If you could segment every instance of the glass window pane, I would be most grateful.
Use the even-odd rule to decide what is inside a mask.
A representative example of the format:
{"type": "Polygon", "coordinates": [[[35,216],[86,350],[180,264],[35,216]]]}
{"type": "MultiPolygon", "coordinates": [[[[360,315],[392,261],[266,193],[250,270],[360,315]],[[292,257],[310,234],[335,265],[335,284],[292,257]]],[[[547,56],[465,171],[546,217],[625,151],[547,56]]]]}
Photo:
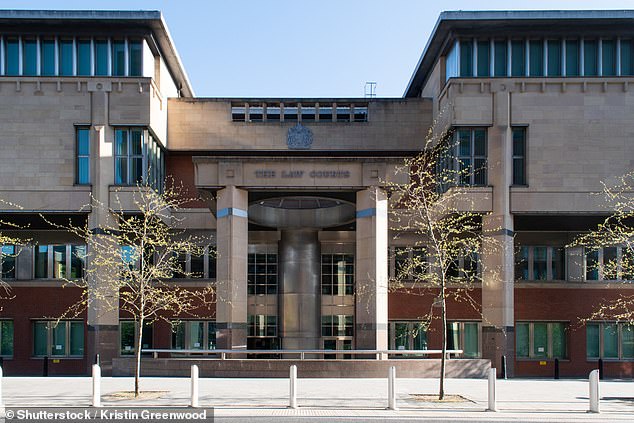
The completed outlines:
{"type": "Polygon", "coordinates": [[[494,76],[499,77],[503,76],[507,76],[507,41],[496,41],[494,44],[494,76]]]}
{"type": "Polygon", "coordinates": [[[208,349],[215,349],[216,347],[216,326],[215,322],[210,321],[209,323],[208,321],[208,349]]]}
{"type": "Polygon", "coordinates": [[[59,64],[59,75],[64,76],[69,76],[73,75],[73,40],[59,40],[59,58],[58,56],[59,64]]]}
{"type": "Polygon", "coordinates": [[[616,76],[616,42],[613,40],[602,40],[602,76],[616,76]]]}
{"type": "Polygon", "coordinates": [[[528,280],[529,276],[528,274],[529,264],[529,247],[521,246],[516,254],[515,267],[515,278],[519,280],[528,280]]]}
{"type": "Polygon", "coordinates": [[[516,356],[525,358],[529,357],[529,323],[517,323],[515,328],[516,332],[516,356]]]}
{"type": "Polygon", "coordinates": [[[25,75],[32,76],[37,74],[37,41],[34,39],[22,39],[23,47],[23,65],[22,74],[25,75]]]}
{"type": "Polygon", "coordinates": [[[474,132],[474,156],[487,156],[486,147],[486,130],[480,129],[476,129],[472,132],[474,132]]]}
{"type": "Polygon", "coordinates": [[[598,45],[597,41],[593,40],[584,40],[584,76],[594,76],[598,75],[598,45]]]}
{"type": "Polygon", "coordinates": [[[94,42],[95,56],[95,75],[101,76],[108,75],[108,44],[107,40],[97,40],[94,42]]]}
{"type": "Polygon", "coordinates": [[[547,323],[533,323],[533,357],[539,358],[543,358],[547,357],[548,351],[548,336],[547,323]]]}
{"type": "Polygon", "coordinates": [[[522,158],[513,158],[513,185],[526,185],[524,173],[525,167],[525,160],[522,158]]]}
{"type": "Polygon", "coordinates": [[[564,247],[552,247],[552,280],[565,280],[565,251],[564,247]]]}
{"type": "Polygon", "coordinates": [[[540,40],[531,40],[529,43],[529,64],[530,62],[529,75],[532,76],[544,76],[544,68],[543,63],[544,59],[543,48],[543,42],[540,40]]]}
{"type": "Polygon", "coordinates": [[[552,349],[553,347],[552,356],[554,358],[565,358],[567,355],[566,346],[566,342],[565,323],[551,323],[552,341],[552,349]]]}
{"type": "Polygon", "coordinates": [[[511,41],[511,76],[525,76],[526,72],[525,42],[522,40],[511,41]]]}
{"type": "Polygon", "coordinates": [[[190,325],[189,348],[192,349],[204,349],[204,322],[200,321],[191,321],[193,322],[188,322],[190,325]]]}
{"type": "Polygon", "coordinates": [[[19,75],[19,43],[18,39],[6,39],[5,44],[5,74],[10,76],[14,76],[19,75]]]}
{"type": "Polygon", "coordinates": [[[464,345],[462,349],[464,350],[463,356],[466,358],[476,358],[479,356],[478,339],[478,323],[464,323],[464,345]]]}
{"type": "Polygon", "coordinates": [[[128,45],[129,49],[129,76],[142,76],[143,71],[142,66],[142,41],[129,41],[128,45]]]}
{"type": "Polygon", "coordinates": [[[599,254],[598,251],[586,251],[586,280],[599,280],[598,263],[598,258],[599,254]]]}
{"type": "Polygon", "coordinates": [[[72,279],[83,278],[84,274],[86,255],[86,246],[82,245],[72,245],[71,248],[71,271],[70,278],[72,279]]]}
{"type": "Polygon", "coordinates": [[[454,349],[460,349],[460,322],[449,322],[447,325],[447,349],[451,350],[454,349]]]}
{"type": "Polygon", "coordinates": [[[622,359],[630,359],[634,358],[634,325],[630,324],[623,324],[621,328],[621,337],[622,359]]]}
{"type": "Polygon", "coordinates": [[[617,324],[603,324],[603,358],[618,358],[618,331],[617,324]]]}
{"type": "Polygon", "coordinates": [[[35,278],[48,278],[48,246],[44,245],[38,245],[35,249],[35,278]]]}
{"type": "Polygon", "coordinates": [[[486,77],[490,76],[490,45],[489,41],[479,41],[477,45],[477,76],[482,77],[486,77]]]}
{"type": "Polygon", "coordinates": [[[0,321],[0,355],[7,356],[12,356],[14,348],[14,326],[12,321],[4,320],[6,321],[0,321]]]}
{"type": "Polygon", "coordinates": [[[548,67],[547,76],[553,76],[553,77],[562,75],[561,68],[562,59],[561,42],[560,40],[550,40],[547,42],[548,58],[548,67]]]}
{"type": "Polygon", "coordinates": [[[125,76],[125,41],[112,41],[112,76],[125,76]]]}
{"type": "Polygon", "coordinates": [[[1,259],[2,264],[1,269],[1,275],[2,279],[11,279],[15,278],[15,263],[16,249],[14,245],[3,245],[1,252],[2,252],[1,259]]]}
{"type": "Polygon", "coordinates": [[[621,40],[620,44],[621,66],[621,75],[628,76],[634,75],[634,64],[632,52],[633,45],[632,40],[621,40]]]}
{"type": "Polygon", "coordinates": [[[53,247],[53,278],[66,278],[66,245],[58,245],[53,247]]]}
{"type": "Polygon", "coordinates": [[[470,40],[460,41],[460,77],[469,77],[473,76],[473,42],[470,40]]]}
{"type": "Polygon", "coordinates": [[[80,155],[89,155],[90,151],[89,147],[90,145],[89,140],[89,136],[90,132],[88,128],[79,128],[77,131],[77,153],[80,155]]]}
{"type": "Polygon", "coordinates": [[[84,326],[83,322],[77,321],[71,321],[70,324],[70,355],[83,356],[84,354],[84,326]]]}
{"type": "MultiPolygon", "coordinates": [[[[454,44],[449,52],[446,57],[445,70],[445,80],[449,80],[450,78],[458,76],[458,70],[457,47],[457,43],[454,44]]],[[[322,120],[322,107],[320,107],[320,120],[322,120]]],[[[330,120],[326,114],[325,119],[330,120]]]]}
{"type": "Polygon", "coordinates": [[[59,356],[66,355],[66,322],[62,321],[57,324],[58,325],[53,325],[51,329],[52,335],[51,342],[51,354],[54,356],[59,356]]]}
{"type": "Polygon", "coordinates": [[[41,75],[46,76],[50,76],[55,75],[55,40],[41,40],[40,47],[41,45],[41,54],[40,58],[41,64],[41,75]]]}
{"type": "Polygon", "coordinates": [[[185,349],[185,322],[172,323],[172,349],[185,349]]]}
{"type": "Polygon", "coordinates": [[[48,326],[48,322],[43,321],[39,321],[34,323],[33,328],[33,343],[34,347],[33,354],[36,356],[43,356],[47,355],[47,342],[48,326]]]}
{"type": "Polygon", "coordinates": [[[420,350],[424,350],[428,349],[427,337],[427,333],[424,325],[420,324],[414,324],[413,331],[413,343],[414,341],[413,349],[420,350]]]}
{"type": "Polygon", "coordinates": [[[122,355],[129,355],[134,354],[135,336],[135,325],[134,321],[120,321],[120,346],[122,355]]]}
{"type": "Polygon", "coordinates": [[[587,358],[600,358],[600,339],[599,324],[587,324],[586,329],[586,354],[587,358]]]}
{"type": "Polygon", "coordinates": [[[547,247],[533,247],[533,280],[547,280],[547,247]]]}
{"type": "Polygon", "coordinates": [[[77,75],[82,76],[87,76],[91,75],[91,44],[90,40],[77,40],[76,46],[77,50],[77,75]]]}
{"type": "Polygon", "coordinates": [[[405,350],[409,349],[409,338],[408,323],[394,323],[395,330],[394,347],[396,349],[405,350]]]}
{"type": "Polygon", "coordinates": [[[140,130],[130,130],[130,155],[143,155],[143,132],[140,130]]]}
{"type": "Polygon", "coordinates": [[[618,263],[617,258],[617,247],[604,247],[603,250],[603,264],[602,268],[603,272],[603,280],[616,280],[617,278],[618,263]]]}
{"type": "Polygon", "coordinates": [[[153,325],[150,323],[145,322],[143,327],[142,334],[142,341],[141,339],[142,344],[141,346],[143,350],[144,349],[152,348],[153,344],[153,325]]]}
{"type": "Polygon", "coordinates": [[[119,157],[115,161],[115,183],[119,185],[122,184],[128,184],[127,167],[127,159],[119,157]]]}
{"type": "Polygon", "coordinates": [[[115,132],[115,154],[118,156],[126,156],[128,152],[128,130],[116,129],[115,132]]]}
{"type": "Polygon", "coordinates": [[[566,72],[566,76],[576,76],[580,75],[580,66],[579,41],[575,40],[567,40],[565,43],[566,50],[565,51],[566,62],[565,65],[566,72]]]}

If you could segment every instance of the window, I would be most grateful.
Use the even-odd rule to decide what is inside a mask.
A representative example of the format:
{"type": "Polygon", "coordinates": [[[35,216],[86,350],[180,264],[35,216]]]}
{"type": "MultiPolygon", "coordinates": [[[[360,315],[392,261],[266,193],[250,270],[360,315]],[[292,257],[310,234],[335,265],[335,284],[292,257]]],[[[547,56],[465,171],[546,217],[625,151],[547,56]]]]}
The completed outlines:
{"type": "Polygon", "coordinates": [[[119,128],[115,130],[115,184],[120,185],[131,185],[143,182],[143,152],[144,148],[143,137],[143,129],[139,128],[119,128]]]}
{"type": "Polygon", "coordinates": [[[451,47],[451,48],[447,54],[445,60],[445,82],[451,78],[458,76],[458,56],[457,52],[458,48],[458,44],[456,41],[451,47]]]}
{"type": "Polygon", "coordinates": [[[302,121],[315,121],[316,117],[316,107],[313,105],[302,105],[301,108],[301,117],[302,121]]]}
{"type": "Polygon", "coordinates": [[[463,254],[451,263],[450,264],[447,270],[447,276],[450,278],[457,279],[468,278],[472,280],[476,279],[481,274],[479,254],[473,252],[469,254],[463,254]]]}
{"type": "Polygon", "coordinates": [[[14,348],[14,325],[12,320],[0,320],[0,356],[4,357],[8,357],[13,356],[14,348]]]}
{"type": "Polygon", "coordinates": [[[121,40],[115,40],[111,42],[112,46],[112,76],[125,76],[126,72],[126,54],[125,41],[121,40]]]}
{"type": "Polygon", "coordinates": [[[563,322],[518,322],[515,327],[516,335],[516,358],[542,359],[567,358],[567,336],[568,324],[563,322]]]}
{"type": "Polygon", "coordinates": [[[59,63],[59,75],[64,76],[73,76],[73,40],[69,39],[60,39],[58,43],[59,47],[59,55],[58,59],[59,63]]]}
{"type": "Polygon", "coordinates": [[[19,75],[20,68],[19,63],[19,40],[16,38],[5,38],[5,74],[10,76],[14,76],[19,75]]]}
{"type": "Polygon", "coordinates": [[[174,321],[172,324],[172,349],[179,350],[211,350],[216,349],[216,326],[215,321],[174,321]]]}
{"type": "Polygon", "coordinates": [[[480,322],[447,322],[447,349],[452,350],[463,350],[462,357],[467,358],[477,358],[481,356],[480,339],[480,322]]]}
{"type": "Polygon", "coordinates": [[[338,104],[336,108],[336,121],[339,122],[350,122],[350,114],[351,110],[350,106],[346,105],[340,105],[338,104]]]}
{"type": "Polygon", "coordinates": [[[565,280],[565,247],[537,246],[521,246],[517,251],[515,257],[515,278],[518,280],[565,280]]]}
{"type": "Polygon", "coordinates": [[[22,39],[22,75],[29,76],[33,76],[37,75],[37,39],[22,39]]]}
{"type": "Polygon", "coordinates": [[[580,76],[580,49],[578,40],[565,40],[565,64],[566,76],[580,76]]]}
{"type": "Polygon", "coordinates": [[[266,120],[268,121],[275,122],[279,122],[280,120],[280,116],[281,110],[279,104],[275,105],[268,105],[267,103],[266,108],[266,120]]]}
{"type": "Polygon", "coordinates": [[[108,40],[94,40],[94,75],[101,76],[107,76],[109,72],[108,65],[108,40]]]}
{"type": "Polygon", "coordinates": [[[43,356],[64,357],[84,357],[84,322],[77,320],[63,320],[58,322],[52,321],[33,321],[33,355],[39,357],[43,356]]]}
{"type": "Polygon", "coordinates": [[[36,245],[34,249],[34,277],[37,279],[75,279],[82,278],[84,275],[86,256],[86,245],[63,245],[36,245]]]}
{"type": "Polygon", "coordinates": [[[128,70],[129,76],[142,76],[143,72],[143,46],[142,41],[129,41],[128,43],[129,53],[128,58],[129,62],[129,66],[128,70]]]}
{"type": "Polygon", "coordinates": [[[319,107],[319,120],[325,122],[332,122],[333,118],[332,113],[333,115],[333,110],[332,106],[328,105],[324,105],[320,104],[319,107]]]}
{"type": "Polygon", "coordinates": [[[354,336],[354,330],[353,315],[324,315],[321,320],[322,336],[326,337],[337,336],[354,336]]]}
{"type": "Polygon", "coordinates": [[[544,76],[544,50],[543,52],[544,45],[543,41],[539,40],[530,40],[529,43],[529,76],[544,76]]]}
{"type": "Polygon", "coordinates": [[[601,358],[605,359],[624,360],[629,360],[634,359],[634,325],[629,323],[609,322],[595,323],[588,323],[586,326],[586,354],[588,359],[597,359],[601,358]]]}
{"type": "Polygon", "coordinates": [[[428,266],[426,252],[425,248],[421,246],[416,246],[412,247],[394,247],[394,268],[393,276],[398,279],[410,280],[414,279],[418,280],[422,279],[428,270],[428,266]]]}
{"type": "Polygon", "coordinates": [[[353,295],[354,291],[354,255],[350,254],[322,254],[321,259],[322,295],[334,295],[338,296],[349,295],[353,295]]]}
{"type": "Polygon", "coordinates": [[[490,41],[478,41],[477,46],[477,77],[488,77],[490,74],[490,41]]]}
{"type": "Polygon", "coordinates": [[[465,40],[460,42],[460,77],[470,77],[474,76],[473,69],[473,42],[470,40],[465,40]]]}
{"type": "MultiPolygon", "coordinates": [[[[122,320],[119,322],[120,342],[120,355],[130,355],[134,354],[136,342],[139,334],[138,331],[138,324],[132,320],[122,320]]],[[[142,337],[142,344],[141,348],[144,349],[152,348],[153,344],[153,327],[151,323],[144,322],[142,337]]]]}
{"type": "Polygon", "coordinates": [[[290,104],[284,104],[283,110],[284,118],[285,121],[297,121],[298,119],[298,108],[296,104],[292,104],[288,103],[290,104]]]}
{"type": "Polygon", "coordinates": [[[525,44],[524,40],[515,40],[511,42],[511,76],[526,76],[526,61],[525,44]]]}
{"type": "Polygon", "coordinates": [[[527,185],[526,174],[526,128],[512,128],[513,154],[513,168],[512,185],[527,185]]]}
{"type": "Polygon", "coordinates": [[[631,39],[626,40],[620,40],[620,51],[621,71],[621,75],[626,76],[630,76],[634,75],[634,69],[633,50],[634,44],[631,39]]]}
{"type": "Polygon", "coordinates": [[[82,185],[90,184],[90,129],[87,127],[78,127],[76,130],[76,167],[75,184],[82,185]]]}
{"type": "Polygon", "coordinates": [[[277,316],[271,315],[248,315],[248,336],[259,337],[277,337],[277,316]]]}
{"type": "Polygon", "coordinates": [[[248,295],[276,294],[278,281],[277,274],[277,254],[257,253],[250,253],[248,256],[248,295]]]}
{"type": "Polygon", "coordinates": [[[487,181],[487,149],[486,128],[459,128],[455,130],[454,137],[456,152],[456,162],[454,168],[458,173],[458,185],[486,185],[487,181]]]}
{"type": "Polygon", "coordinates": [[[508,47],[506,41],[494,41],[494,76],[498,77],[502,77],[507,76],[508,56],[508,47]]]}
{"type": "Polygon", "coordinates": [[[41,48],[40,57],[40,74],[43,76],[52,76],[56,74],[55,65],[55,39],[42,39],[40,42],[40,50],[41,48]]]}
{"type": "Polygon", "coordinates": [[[11,279],[15,279],[16,275],[16,258],[17,254],[15,245],[2,245],[0,258],[1,264],[1,276],[0,274],[2,280],[11,279]]]}
{"type": "Polygon", "coordinates": [[[248,121],[251,122],[263,122],[264,108],[262,105],[258,104],[250,104],[248,108],[249,116],[248,121]]]}
{"type": "Polygon", "coordinates": [[[585,272],[587,281],[598,280],[617,280],[630,279],[631,275],[624,275],[621,263],[624,260],[632,261],[628,257],[629,249],[618,246],[612,247],[605,247],[597,249],[592,249],[586,248],[585,255],[585,272]]]}
{"type": "Polygon", "coordinates": [[[91,56],[92,55],[91,40],[80,39],[76,41],[77,55],[77,70],[76,72],[78,76],[91,76],[91,65],[92,61],[91,56]]]}
{"type": "Polygon", "coordinates": [[[353,114],[354,118],[354,122],[367,122],[368,120],[368,106],[366,105],[361,105],[357,104],[355,105],[354,106],[354,112],[353,114]]]}
{"type": "Polygon", "coordinates": [[[548,63],[547,76],[553,77],[557,77],[562,75],[562,49],[560,40],[547,40],[547,59],[548,63]]]}
{"type": "Polygon", "coordinates": [[[427,326],[425,323],[416,321],[392,321],[388,323],[388,331],[389,349],[396,350],[428,350],[427,331],[427,326]]]}
{"type": "Polygon", "coordinates": [[[598,76],[598,42],[595,40],[584,40],[583,44],[584,58],[584,76],[598,76]]]}
{"type": "Polygon", "coordinates": [[[602,65],[601,74],[604,76],[616,76],[616,40],[601,40],[601,47],[602,65]]]}

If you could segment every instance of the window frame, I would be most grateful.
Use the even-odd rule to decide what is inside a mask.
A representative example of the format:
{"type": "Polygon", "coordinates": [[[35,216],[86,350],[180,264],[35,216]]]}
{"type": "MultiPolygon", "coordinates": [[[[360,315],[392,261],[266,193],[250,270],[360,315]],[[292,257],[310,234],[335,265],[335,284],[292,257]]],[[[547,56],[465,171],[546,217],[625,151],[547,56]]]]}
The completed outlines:
{"type": "Polygon", "coordinates": [[[629,362],[634,361],[634,355],[631,357],[624,357],[624,350],[623,345],[624,341],[623,336],[623,328],[626,326],[630,326],[634,331],[634,324],[629,322],[615,321],[592,321],[586,323],[586,361],[598,361],[599,359],[607,361],[629,362]],[[606,325],[616,325],[617,329],[617,357],[605,357],[604,330],[606,325]],[[594,357],[588,356],[588,326],[598,326],[599,332],[599,336],[597,341],[599,344],[599,357],[594,357]]]}
{"type": "Polygon", "coordinates": [[[355,254],[350,252],[322,252],[320,255],[320,286],[322,296],[337,296],[335,297],[351,296],[355,294],[355,254]],[[335,264],[342,260],[344,263],[344,273],[340,274],[338,270],[338,265],[335,264]],[[343,276],[344,281],[343,286],[343,293],[340,292],[340,285],[338,281],[339,276],[343,276]],[[329,256],[331,260],[328,262],[323,259],[329,256]],[[330,268],[330,272],[324,273],[325,268],[330,268]],[[352,272],[348,272],[348,266],[351,266],[352,272]]]}
{"type": "MultiPolygon", "coordinates": [[[[449,320],[445,329],[448,335],[448,325],[458,324],[458,334],[459,332],[458,341],[459,343],[458,348],[453,348],[459,350],[463,350],[463,353],[460,355],[464,358],[478,358],[482,357],[482,322],[474,320],[449,320]],[[474,357],[467,357],[464,355],[465,337],[465,324],[476,324],[476,327],[478,339],[478,350],[474,357]]],[[[447,349],[451,349],[448,346],[447,349]]]]}
{"type": "MultiPolygon", "coordinates": [[[[72,257],[73,251],[73,247],[83,247],[85,251],[87,247],[85,244],[65,243],[67,244],[34,244],[32,250],[32,275],[34,280],[78,280],[82,278],[71,278],[73,262],[72,257]],[[61,247],[61,246],[65,247],[65,258],[64,262],[66,276],[61,277],[54,277],[54,247],[61,247]],[[47,246],[46,277],[36,277],[36,269],[37,249],[41,246],[47,246]]],[[[85,276],[86,266],[85,255],[84,257],[82,271],[83,276],[85,276]]]]}
{"type": "Polygon", "coordinates": [[[175,351],[188,350],[200,350],[200,352],[214,351],[217,346],[217,334],[218,330],[216,321],[212,319],[183,319],[179,320],[174,320],[170,321],[172,334],[170,342],[171,349],[175,351]],[[192,323],[203,324],[203,340],[202,347],[199,348],[191,345],[191,337],[192,323]],[[184,348],[176,348],[175,341],[176,328],[181,324],[184,325],[184,348]],[[213,325],[215,335],[214,336],[213,348],[211,348],[209,336],[210,325],[213,325]]]}
{"type": "Polygon", "coordinates": [[[13,280],[17,279],[17,258],[19,253],[19,249],[17,245],[13,244],[0,244],[0,280],[13,280]],[[13,267],[10,271],[5,273],[4,268],[5,257],[12,257],[13,267]],[[10,253],[9,252],[5,253],[5,247],[10,247],[14,251],[10,253]],[[12,274],[8,276],[4,274],[12,274]]]}
{"type": "Polygon", "coordinates": [[[31,353],[31,358],[45,358],[43,357],[56,358],[84,359],[86,356],[86,322],[81,319],[75,319],[61,320],[54,325],[55,320],[45,319],[33,319],[31,322],[31,334],[32,332],[31,340],[32,344],[31,353]],[[37,323],[46,323],[46,332],[47,336],[46,343],[46,353],[43,355],[36,354],[35,349],[35,329],[37,323]],[[71,354],[72,350],[72,333],[71,329],[72,323],[81,323],[83,328],[82,335],[82,354],[71,354]],[[60,324],[64,324],[64,354],[53,355],[53,332],[60,324]]]}
{"type": "Polygon", "coordinates": [[[417,350],[424,351],[429,349],[428,331],[428,327],[425,322],[414,320],[388,320],[388,349],[397,351],[400,350],[417,350]],[[396,325],[400,324],[407,325],[407,348],[401,348],[396,346],[397,341],[396,336],[396,325]],[[415,334],[424,334],[424,340],[425,348],[421,349],[415,348],[416,344],[416,338],[415,334]]]}
{"type": "Polygon", "coordinates": [[[7,318],[2,318],[0,321],[0,357],[5,358],[13,358],[15,351],[15,324],[13,319],[7,318]],[[4,337],[3,331],[4,323],[11,323],[11,339],[10,337],[11,345],[11,354],[4,354],[2,348],[2,341],[4,337]]]}
{"type": "Polygon", "coordinates": [[[403,281],[415,281],[414,274],[428,274],[432,271],[430,266],[427,248],[425,245],[395,245],[390,248],[389,276],[392,278],[403,281]],[[410,271],[414,266],[413,260],[417,253],[422,253],[424,258],[424,269],[420,272],[414,272],[410,271]],[[405,264],[406,268],[410,270],[400,278],[399,277],[398,267],[399,257],[403,252],[406,256],[405,259],[406,263],[405,264]]]}
{"type": "Polygon", "coordinates": [[[570,360],[570,338],[569,334],[570,330],[570,322],[566,321],[526,321],[522,320],[515,322],[515,352],[515,359],[525,361],[554,361],[555,359],[564,360],[570,360]],[[546,356],[544,357],[536,356],[534,351],[535,347],[534,332],[534,324],[547,324],[547,335],[546,356]],[[564,331],[565,351],[565,355],[562,357],[555,357],[553,353],[553,330],[554,324],[563,324],[564,331]],[[528,330],[529,343],[528,348],[528,356],[517,356],[517,349],[517,326],[521,324],[528,324],[528,330]]]}
{"type": "Polygon", "coordinates": [[[451,160],[454,171],[457,171],[455,185],[465,187],[483,187],[488,186],[488,127],[484,126],[457,126],[452,128],[453,133],[452,140],[453,144],[452,148],[453,152],[453,156],[451,160]],[[460,154],[460,131],[469,131],[469,156],[460,154]],[[484,155],[480,155],[475,153],[476,132],[481,130],[484,134],[484,155]],[[463,183],[462,166],[463,160],[469,160],[471,171],[468,173],[469,183],[463,183]],[[483,174],[484,183],[475,183],[477,177],[479,173],[475,166],[476,160],[484,161],[484,165],[480,170],[483,174]]]}
{"type": "MultiPolygon", "coordinates": [[[[133,319],[127,318],[123,319],[119,319],[118,330],[118,337],[119,341],[118,348],[120,357],[124,357],[129,356],[134,354],[134,351],[138,341],[139,330],[139,326],[138,322],[133,319]],[[131,323],[134,324],[134,344],[131,350],[124,350],[122,347],[123,338],[122,340],[122,324],[127,324],[131,323]],[[125,353],[122,351],[132,351],[129,353],[125,353]]],[[[154,326],[153,322],[148,322],[144,322],[144,327],[151,332],[152,338],[148,348],[152,348],[154,343],[154,326]]],[[[142,353],[142,357],[147,355],[150,353],[142,353]]]]}
{"type": "Polygon", "coordinates": [[[564,282],[568,280],[568,275],[567,250],[565,246],[543,245],[521,245],[517,244],[515,252],[514,267],[514,280],[524,282],[536,282],[540,283],[552,281],[560,282],[564,282]],[[546,279],[535,279],[534,276],[535,257],[534,252],[534,248],[546,248],[546,269],[547,275],[546,279]],[[554,279],[553,277],[555,261],[553,260],[554,254],[553,250],[563,248],[563,266],[564,264],[563,274],[561,279],[554,279]],[[526,261],[528,269],[527,274],[527,279],[523,279],[518,276],[518,268],[521,262],[517,259],[521,256],[521,248],[527,248],[528,250],[526,261]]]}
{"type": "Polygon", "coordinates": [[[623,249],[627,247],[620,246],[605,246],[598,249],[594,249],[584,248],[583,255],[584,259],[583,264],[583,268],[584,282],[604,282],[604,283],[629,281],[629,279],[623,279],[622,259],[623,255],[623,249]],[[604,268],[605,248],[616,248],[616,262],[617,260],[616,278],[610,279],[605,279],[604,268]],[[588,273],[590,271],[588,264],[588,255],[595,252],[597,253],[597,266],[595,270],[597,271],[597,279],[588,279],[588,273]]]}
{"type": "Polygon", "coordinates": [[[91,155],[92,151],[91,144],[91,129],[89,125],[76,125],[75,128],[75,185],[86,185],[90,186],[92,182],[91,179],[91,155]],[[88,132],[87,133],[88,139],[87,138],[88,155],[80,154],[80,132],[84,131],[88,132]],[[87,181],[83,182],[80,179],[80,166],[79,164],[81,159],[87,160],[87,173],[88,171],[87,181]]]}
{"type": "Polygon", "coordinates": [[[528,159],[527,155],[528,149],[527,142],[528,144],[528,126],[511,126],[512,135],[512,164],[511,168],[512,172],[512,186],[517,187],[528,187],[528,159]],[[515,147],[515,131],[523,133],[523,143],[522,154],[516,154],[515,147]],[[522,178],[521,184],[516,180],[515,165],[515,160],[522,160],[523,162],[521,179],[522,178]]]}

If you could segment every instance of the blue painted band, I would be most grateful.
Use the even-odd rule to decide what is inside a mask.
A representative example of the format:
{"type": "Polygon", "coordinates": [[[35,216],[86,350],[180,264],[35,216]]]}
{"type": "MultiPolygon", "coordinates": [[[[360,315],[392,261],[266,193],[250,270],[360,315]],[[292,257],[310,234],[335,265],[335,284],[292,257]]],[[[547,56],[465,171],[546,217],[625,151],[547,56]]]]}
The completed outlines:
{"type": "Polygon", "coordinates": [[[376,208],[367,208],[369,209],[360,210],[356,212],[356,217],[359,218],[371,217],[376,215],[376,208]]]}
{"type": "Polygon", "coordinates": [[[246,210],[244,210],[236,208],[226,208],[219,210],[217,213],[217,218],[221,218],[229,216],[234,216],[247,218],[248,214],[246,210]]]}

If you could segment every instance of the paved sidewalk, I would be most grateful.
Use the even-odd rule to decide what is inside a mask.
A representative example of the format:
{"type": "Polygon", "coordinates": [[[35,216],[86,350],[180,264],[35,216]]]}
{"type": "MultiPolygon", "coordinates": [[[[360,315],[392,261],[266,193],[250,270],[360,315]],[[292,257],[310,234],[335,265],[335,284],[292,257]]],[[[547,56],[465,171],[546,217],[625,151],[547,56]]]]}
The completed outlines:
{"type": "MultiPolygon", "coordinates": [[[[634,421],[634,381],[601,381],[600,388],[602,414],[588,414],[588,382],[584,380],[529,380],[525,379],[497,380],[498,413],[487,412],[487,381],[471,379],[447,379],[447,394],[460,394],[470,401],[460,403],[440,404],[417,401],[411,394],[434,394],[438,388],[438,379],[397,379],[398,412],[387,410],[387,379],[298,379],[298,410],[287,409],[289,385],[288,379],[202,379],[200,381],[200,407],[215,407],[216,422],[254,421],[300,421],[304,422],[332,420],[359,421],[411,421],[423,418],[427,421],[567,421],[573,422],[592,421],[634,421]]],[[[91,379],[83,377],[57,377],[41,378],[8,377],[2,380],[5,406],[90,406],[91,379]]],[[[108,394],[133,389],[133,378],[102,378],[103,406],[187,406],[189,402],[189,378],[142,378],[142,390],[167,391],[161,398],[142,401],[108,399],[108,394]]]]}

